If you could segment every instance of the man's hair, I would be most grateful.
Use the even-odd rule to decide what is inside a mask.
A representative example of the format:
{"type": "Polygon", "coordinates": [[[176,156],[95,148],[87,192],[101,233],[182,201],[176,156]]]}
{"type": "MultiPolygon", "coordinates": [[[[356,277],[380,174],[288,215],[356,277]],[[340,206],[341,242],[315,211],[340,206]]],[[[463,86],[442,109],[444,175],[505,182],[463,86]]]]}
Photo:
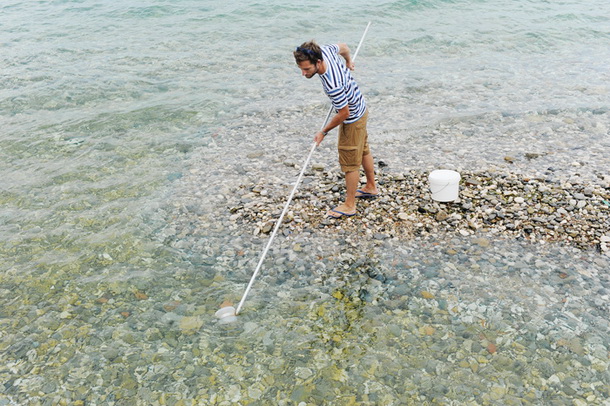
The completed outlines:
{"type": "Polygon", "coordinates": [[[322,52],[320,47],[313,41],[305,42],[298,47],[296,49],[293,53],[297,64],[304,61],[309,61],[313,64],[317,63],[318,60],[323,60],[322,52]]]}

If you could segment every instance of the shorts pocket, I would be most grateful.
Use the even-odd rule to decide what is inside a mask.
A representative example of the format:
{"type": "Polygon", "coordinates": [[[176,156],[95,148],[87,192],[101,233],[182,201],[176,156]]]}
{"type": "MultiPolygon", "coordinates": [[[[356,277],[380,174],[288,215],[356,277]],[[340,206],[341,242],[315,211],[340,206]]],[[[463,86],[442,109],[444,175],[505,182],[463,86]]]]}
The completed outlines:
{"type": "Polygon", "coordinates": [[[338,148],[340,165],[343,167],[347,167],[360,166],[357,155],[358,150],[358,146],[339,146],[338,148]]]}

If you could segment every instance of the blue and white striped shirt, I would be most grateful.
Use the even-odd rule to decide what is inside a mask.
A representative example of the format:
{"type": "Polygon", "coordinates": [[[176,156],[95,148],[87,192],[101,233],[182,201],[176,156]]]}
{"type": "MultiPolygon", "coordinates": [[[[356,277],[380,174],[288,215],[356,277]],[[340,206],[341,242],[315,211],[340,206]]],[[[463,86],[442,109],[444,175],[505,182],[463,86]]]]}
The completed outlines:
{"type": "Polygon", "coordinates": [[[355,122],[363,116],[366,110],[366,105],[365,100],[356,82],[353,78],[349,70],[344,63],[339,54],[339,45],[326,45],[321,47],[323,58],[326,64],[326,72],[319,75],[325,92],[330,99],[333,106],[337,111],[349,105],[349,117],[343,122],[347,124],[355,122]]]}

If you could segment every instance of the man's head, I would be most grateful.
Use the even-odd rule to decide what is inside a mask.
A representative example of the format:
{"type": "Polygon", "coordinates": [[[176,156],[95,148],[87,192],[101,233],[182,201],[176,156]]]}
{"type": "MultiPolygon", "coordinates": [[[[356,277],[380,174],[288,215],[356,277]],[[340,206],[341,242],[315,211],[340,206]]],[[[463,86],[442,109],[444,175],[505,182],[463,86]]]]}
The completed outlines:
{"type": "Polygon", "coordinates": [[[305,77],[310,78],[314,76],[322,66],[323,58],[320,47],[312,40],[304,43],[293,52],[296,62],[305,77]]]}

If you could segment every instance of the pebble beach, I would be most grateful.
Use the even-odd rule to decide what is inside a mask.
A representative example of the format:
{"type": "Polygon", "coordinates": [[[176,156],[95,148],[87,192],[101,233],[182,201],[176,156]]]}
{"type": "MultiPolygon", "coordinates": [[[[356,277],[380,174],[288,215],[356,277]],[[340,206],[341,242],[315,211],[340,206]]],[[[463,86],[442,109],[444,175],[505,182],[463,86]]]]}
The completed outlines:
{"type": "MultiPolygon", "coordinates": [[[[489,234],[498,238],[510,238],[535,242],[562,242],[584,249],[596,249],[603,254],[609,250],[610,236],[606,234],[610,227],[608,192],[606,188],[570,184],[552,185],[540,180],[521,178],[513,174],[481,173],[465,173],[460,199],[449,202],[436,202],[432,199],[426,174],[413,171],[405,174],[379,176],[378,181],[385,191],[376,198],[364,198],[358,220],[338,221],[324,217],[324,209],[329,203],[343,199],[337,191],[342,174],[327,173],[318,165],[319,173],[311,173],[308,181],[317,185],[316,189],[307,191],[298,197],[283,229],[286,235],[295,234],[314,228],[319,234],[332,234],[338,231],[357,234],[359,229],[377,240],[392,238],[411,239],[416,235],[427,236],[456,233],[462,236],[489,234]]],[[[270,234],[282,200],[269,198],[274,185],[252,185],[250,190],[244,190],[239,200],[231,202],[229,219],[239,227],[250,227],[254,233],[270,234]]]]}
{"type": "MultiPolygon", "coordinates": [[[[376,160],[377,180],[382,191],[378,198],[362,199],[357,218],[335,221],[324,216],[327,210],[342,201],[344,184],[343,176],[333,158],[333,141],[329,142],[306,172],[283,228],[285,235],[298,234],[306,230],[324,234],[343,230],[358,233],[358,228],[367,235],[381,239],[455,233],[465,236],[481,233],[519,240],[566,243],[584,250],[594,249],[603,254],[607,252],[610,226],[610,173],[607,166],[610,162],[605,154],[610,145],[607,139],[593,145],[588,144],[586,134],[598,127],[607,132],[608,111],[595,113],[534,115],[499,120],[495,117],[483,117],[486,129],[464,121],[445,123],[421,130],[426,141],[414,139],[413,143],[396,141],[398,130],[379,135],[380,158],[376,160]],[[435,202],[432,198],[428,176],[435,169],[449,169],[459,172],[461,177],[457,201],[435,202]],[[506,137],[502,128],[509,126],[522,139],[505,148],[506,137]],[[475,158],[471,151],[481,144],[477,133],[486,133],[485,137],[492,146],[482,149],[475,158]],[[551,145],[543,140],[549,137],[555,139],[551,145]],[[430,141],[430,135],[437,137],[436,141],[430,141]],[[570,142],[573,148],[564,148],[570,142]]],[[[286,202],[302,164],[294,157],[286,157],[291,148],[289,144],[274,143],[265,133],[297,136],[305,152],[305,136],[294,134],[287,124],[267,125],[254,116],[244,118],[252,126],[218,134],[219,143],[224,135],[231,140],[244,135],[244,144],[237,143],[234,148],[241,157],[238,164],[214,172],[199,161],[191,172],[192,179],[210,172],[227,182],[211,182],[204,198],[226,209],[226,216],[217,217],[218,226],[265,234],[269,233],[286,202]],[[271,147],[245,151],[249,131],[271,147]]],[[[276,121],[288,123],[291,111],[276,121]]],[[[312,112],[308,112],[307,121],[316,122],[312,112]]],[[[218,146],[215,140],[205,158],[218,146]]],[[[192,202],[191,206],[208,204],[192,202]]],[[[204,195],[195,193],[195,200],[204,195]]]]}

